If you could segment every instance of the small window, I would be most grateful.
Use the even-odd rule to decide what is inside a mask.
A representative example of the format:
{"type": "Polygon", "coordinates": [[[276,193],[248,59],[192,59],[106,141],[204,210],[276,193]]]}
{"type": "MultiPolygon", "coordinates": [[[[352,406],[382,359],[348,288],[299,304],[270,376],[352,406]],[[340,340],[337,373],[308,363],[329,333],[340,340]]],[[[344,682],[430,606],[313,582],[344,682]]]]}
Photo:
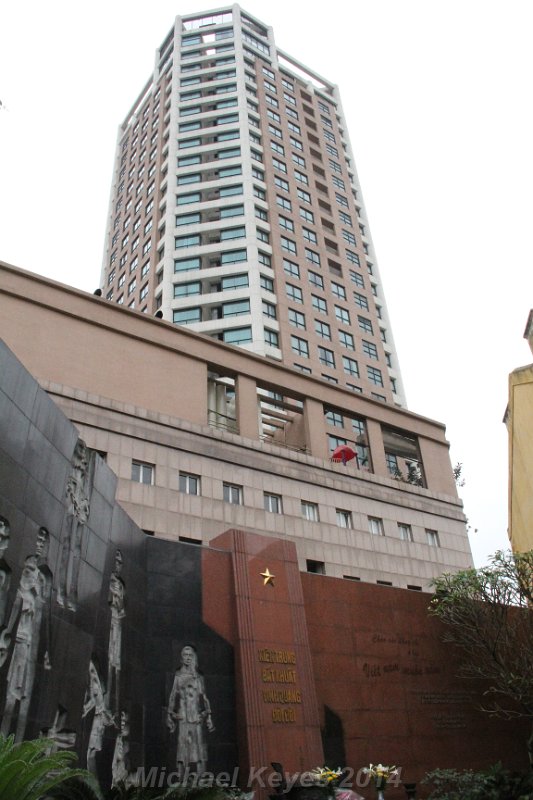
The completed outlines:
{"type": "Polygon", "coordinates": [[[179,491],[186,494],[195,495],[201,495],[200,486],[200,476],[184,472],[179,472],[179,491]]]}
{"type": "Polygon", "coordinates": [[[281,495],[269,493],[264,492],[264,509],[271,513],[282,514],[282,499],[281,495]]]}
{"type": "Polygon", "coordinates": [[[410,525],[401,523],[398,523],[398,528],[399,536],[400,540],[405,541],[412,542],[414,541],[413,536],[412,529],[410,525]]]}
{"type": "Polygon", "coordinates": [[[301,501],[301,509],[303,518],[309,521],[318,522],[319,520],[319,509],[318,504],[311,502],[305,501],[301,501]]]}
{"type": "Polygon", "coordinates": [[[238,505],[242,505],[242,486],[234,484],[228,483],[223,483],[223,497],[224,501],[233,504],[238,505]]]}
{"type": "Polygon", "coordinates": [[[344,510],[340,509],[336,509],[336,513],[337,525],[342,528],[349,529],[353,529],[353,524],[352,515],[351,511],[344,510]]]}
{"type": "Polygon", "coordinates": [[[440,547],[440,541],[438,532],[435,530],[426,529],[426,537],[428,545],[435,547],[440,547]]]}
{"type": "Polygon", "coordinates": [[[155,469],[154,465],[132,460],[131,476],[131,480],[135,482],[150,485],[154,485],[154,479],[155,469]]]}
{"type": "Polygon", "coordinates": [[[307,558],[306,562],[306,566],[307,572],[315,574],[320,574],[325,575],[326,573],[325,567],[325,563],[321,561],[312,560],[307,558]]]}
{"type": "Polygon", "coordinates": [[[372,517],[368,517],[369,532],[375,535],[383,536],[384,534],[383,520],[380,518],[372,517]]]}

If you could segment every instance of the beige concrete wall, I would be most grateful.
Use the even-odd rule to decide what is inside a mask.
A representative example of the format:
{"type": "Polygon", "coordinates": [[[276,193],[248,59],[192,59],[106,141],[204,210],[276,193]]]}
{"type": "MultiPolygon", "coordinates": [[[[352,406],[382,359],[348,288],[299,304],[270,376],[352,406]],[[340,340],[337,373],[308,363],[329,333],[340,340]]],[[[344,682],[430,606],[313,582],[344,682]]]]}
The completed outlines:
{"type": "MultiPolygon", "coordinates": [[[[207,337],[133,311],[129,311],[98,298],[0,263],[0,334],[28,369],[40,380],[75,388],[134,407],[170,415],[195,424],[207,424],[207,372],[213,371],[236,379],[238,416],[242,436],[258,440],[257,405],[254,399],[254,385],[303,401],[304,415],[296,433],[303,432],[308,453],[320,459],[328,459],[327,439],[323,413],[324,406],[340,409],[344,415],[367,419],[374,474],[389,479],[384,457],[381,426],[386,425],[406,431],[419,439],[429,491],[448,494],[456,502],[457,495],[453,481],[444,426],[390,404],[379,402],[332,385],[236,347],[227,346],[207,337]]],[[[338,434],[351,438],[353,434],[342,431],[338,434]]]]}

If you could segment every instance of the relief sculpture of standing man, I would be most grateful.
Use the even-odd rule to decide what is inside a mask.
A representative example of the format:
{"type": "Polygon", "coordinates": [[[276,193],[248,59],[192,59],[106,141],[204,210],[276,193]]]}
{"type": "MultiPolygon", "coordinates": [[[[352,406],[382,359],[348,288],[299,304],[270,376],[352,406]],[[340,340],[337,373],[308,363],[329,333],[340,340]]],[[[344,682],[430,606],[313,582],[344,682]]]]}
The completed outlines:
{"type": "Polygon", "coordinates": [[[114,701],[113,712],[117,715],[119,710],[120,692],[121,655],[122,643],[122,622],[126,615],[125,608],[125,585],[121,576],[123,559],[121,551],[117,550],[115,556],[115,566],[110,578],[108,602],[111,610],[111,616],[108,655],[107,698],[107,705],[111,710],[111,700],[114,684],[114,701]]]}
{"type": "Polygon", "coordinates": [[[22,740],[24,736],[35,677],[38,663],[41,638],[44,639],[42,662],[45,671],[52,668],[49,660],[51,616],[52,574],[47,563],[49,540],[49,534],[46,528],[40,527],[36,543],[36,553],[26,557],[15,599],[7,626],[0,636],[0,665],[6,662],[12,642],[13,646],[7,677],[6,698],[0,733],[6,736],[10,733],[13,716],[17,715],[15,738],[17,742],[22,740]]]}
{"type": "Polygon", "coordinates": [[[60,562],[59,577],[59,585],[57,591],[57,601],[60,605],[73,611],[77,610],[78,588],[78,583],[81,555],[83,532],[89,517],[90,505],[90,497],[92,489],[92,473],[94,461],[94,453],[90,452],[85,443],[82,439],[78,439],[73,455],[71,469],[66,488],[67,510],[66,529],[63,533],[60,562]]]}
{"type": "Polygon", "coordinates": [[[10,542],[10,526],[8,520],[0,515],[0,630],[5,623],[8,594],[11,580],[11,569],[5,560],[4,556],[10,542]]]}

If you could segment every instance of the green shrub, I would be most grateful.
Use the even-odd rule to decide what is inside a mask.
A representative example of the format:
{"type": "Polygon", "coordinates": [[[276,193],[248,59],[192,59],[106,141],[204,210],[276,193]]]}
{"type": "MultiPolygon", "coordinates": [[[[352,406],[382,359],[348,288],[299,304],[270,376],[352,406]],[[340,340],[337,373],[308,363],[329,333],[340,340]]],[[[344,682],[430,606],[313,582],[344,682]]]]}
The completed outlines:
{"type": "Polygon", "coordinates": [[[475,772],[471,770],[437,769],[427,774],[423,783],[432,784],[433,788],[428,800],[533,800],[533,773],[519,773],[508,770],[499,762],[485,771],[475,772]]]}

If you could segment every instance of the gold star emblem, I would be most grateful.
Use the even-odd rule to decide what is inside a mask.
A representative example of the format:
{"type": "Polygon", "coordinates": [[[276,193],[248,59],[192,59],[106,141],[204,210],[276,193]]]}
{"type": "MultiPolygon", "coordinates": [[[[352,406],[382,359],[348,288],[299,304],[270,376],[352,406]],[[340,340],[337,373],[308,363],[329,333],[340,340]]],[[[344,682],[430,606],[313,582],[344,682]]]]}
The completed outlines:
{"type": "Polygon", "coordinates": [[[275,577],[276,576],[271,573],[270,572],[268,567],[267,567],[264,572],[260,573],[261,577],[263,577],[263,584],[265,587],[268,583],[272,586],[274,586],[273,582],[275,577]]]}

